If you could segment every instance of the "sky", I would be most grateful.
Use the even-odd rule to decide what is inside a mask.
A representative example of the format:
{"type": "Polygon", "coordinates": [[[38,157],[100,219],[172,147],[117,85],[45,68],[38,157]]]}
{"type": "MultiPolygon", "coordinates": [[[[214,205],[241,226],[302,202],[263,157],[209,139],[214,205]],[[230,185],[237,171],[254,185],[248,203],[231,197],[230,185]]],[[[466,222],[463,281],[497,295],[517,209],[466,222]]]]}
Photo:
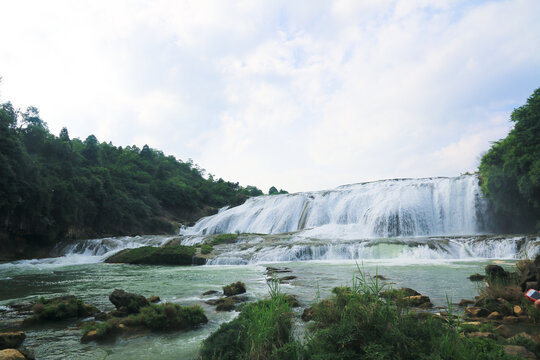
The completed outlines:
{"type": "Polygon", "coordinates": [[[512,125],[508,120],[513,109],[522,105],[540,84],[540,0],[486,1],[416,0],[260,1],[54,1],[0,0],[0,102],[10,101],[17,107],[36,106],[54,135],[67,126],[71,137],[85,138],[92,133],[101,141],[120,146],[146,144],[185,161],[190,159],[214,176],[267,190],[272,185],[292,192],[325,189],[347,184],[388,178],[450,176],[476,171],[481,155],[489,149],[490,143],[506,136],[512,125]]]}

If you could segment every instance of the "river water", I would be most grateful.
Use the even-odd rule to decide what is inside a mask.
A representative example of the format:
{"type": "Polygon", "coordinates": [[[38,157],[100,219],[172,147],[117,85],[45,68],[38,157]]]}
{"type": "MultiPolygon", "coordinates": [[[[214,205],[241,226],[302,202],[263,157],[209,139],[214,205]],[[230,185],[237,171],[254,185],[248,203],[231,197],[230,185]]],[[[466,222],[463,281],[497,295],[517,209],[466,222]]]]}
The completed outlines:
{"type": "MultiPolygon", "coordinates": [[[[179,267],[106,264],[101,260],[120,249],[150,244],[156,246],[169,241],[171,237],[151,236],[147,237],[100,239],[86,242],[82,245],[64,247],[64,256],[53,258],[0,264],[0,309],[9,309],[10,304],[29,302],[41,296],[51,297],[69,294],[75,295],[104,311],[112,310],[113,306],[108,300],[108,295],[116,288],[148,296],[157,295],[163,300],[186,305],[201,305],[209,318],[209,323],[193,331],[157,334],[120,339],[113,343],[101,344],[81,344],[78,321],[43,325],[25,329],[27,336],[24,345],[34,350],[38,359],[113,359],[195,359],[200,343],[223,322],[231,320],[237,313],[216,312],[215,308],[204,303],[209,297],[201,297],[206,290],[221,290],[222,286],[241,280],[246,283],[250,301],[268,296],[265,271],[267,266],[288,267],[292,272],[284,274],[298,276],[289,283],[281,285],[281,291],[297,296],[302,306],[308,306],[320,298],[328,297],[333,286],[348,285],[358,268],[370,275],[380,274],[390,279],[386,284],[393,287],[410,287],[430,297],[435,306],[447,306],[447,296],[456,302],[463,298],[473,298],[477,293],[480,285],[469,281],[466,277],[477,272],[482,273],[485,265],[494,261],[505,266],[512,266],[517,258],[523,255],[523,249],[536,252],[540,243],[538,238],[528,237],[520,242],[518,247],[503,247],[513,251],[503,256],[497,252],[501,245],[516,242],[520,237],[497,237],[482,240],[496,250],[482,254],[500,256],[490,257],[446,258],[415,255],[402,246],[401,256],[395,249],[389,252],[379,252],[380,258],[267,262],[255,260],[243,265],[212,265],[179,267]]],[[[16,329],[20,327],[12,312],[0,312],[0,329],[16,329]]],[[[414,245],[425,243],[430,239],[415,238],[414,245]]]]}

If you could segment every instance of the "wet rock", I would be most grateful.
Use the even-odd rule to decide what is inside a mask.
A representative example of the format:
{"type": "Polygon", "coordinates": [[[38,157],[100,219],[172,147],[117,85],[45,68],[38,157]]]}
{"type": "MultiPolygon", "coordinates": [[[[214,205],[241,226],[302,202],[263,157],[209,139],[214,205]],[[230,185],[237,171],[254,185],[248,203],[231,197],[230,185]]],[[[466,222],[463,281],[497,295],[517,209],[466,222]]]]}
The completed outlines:
{"type": "Polygon", "coordinates": [[[138,313],[141,307],[149,306],[149,302],[147,300],[144,296],[132,293],[129,293],[123,290],[116,289],[110,294],[109,299],[114,306],[119,310],[123,307],[130,313],[138,313]]]}
{"type": "Polygon", "coordinates": [[[309,308],[305,308],[301,316],[301,319],[305,322],[311,321],[312,320],[314,315],[313,311],[313,307],[307,307],[309,308]]]}
{"type": "Polygon", "coordinates": [[[152,296],[146,299],[150,303],[157,303],[161,301],[160,297],[155,295],[153,296],[152,296]]]}
{"type": "Polygon", "coordinates": [[[485,266],[485,271],[486,275],[489,280],[498,279],[504,279],[508,277],[509,276],[508,272],[505,271],[504,268],[499,265],[492,264],[485,266]]]}
{"type": "Polygon", "coordinates": [[[219,294],[219,291],[214,290],[210,290],[205,292],[201,295],[204,296],[215,295],[219,294]]]}
{"type": "Polygon", "coordinates": [[[246,288],[244,283],[239,281],[223,287],[223,292],[225,296],[231,296],[239,294],[244,293],[246,292],[246,288]]]}
{"type": "Polygon", "coordinates": [[[268,275],[270,276],[277,273],[288,273],[293,272],[288,268],[282,268],[270,267],[266,267],[266,275],[268,275]]]}
{"type": "Polygon", "coordinates": [[[500,336],[504,338],[508,338],[512,336],[513,334],[512,330],[505,325],[499,325],[494,329],[500,336]]]}
{"type": "Polygon", "coordinates": [[[10,348],[18,348],[23,342],[26,337],[25,333],[21,331],[16,331],[18,332],[4,332],[0,333],[0,350],[10,348]]]}
{"type": "Polygon", "coordinates": [[[87,343],[92,341],[96,341],[100,340],[100,336],[98,334],[96,330],[92,330],[82,335],[81,342],[83,343],[87,343]]]}
{"type": "Polygon", "coordinates": [[[235,310],[236,306],[236,301],[229,297],[225,298],[223,298],[216,301],[216,311],[230,311],[235,310]]]}
{"type": "Polygon", "coordinates": [[[15,349],[5,349],[0,351],[0,360],[26,360],[26,357],[19,351],[15,349]]]}
{"type": "Polygon", "coordinates": [[[472,301],[474,300],[462,299],[459,303],[458,305],[463,307],[474,304],[476,302],[472,301]]]}
{"type": "Polygon", "coordinates": [[[424,295],[412,295],[414,296],[409,296],[404,298],[411,306],[418,307],[431,307],[432,305],[428,296],[424,295]]]}
{"type": "Polygon", "coordinates": [[[503,318],[503,322],[508,324],[512,324],[517,323],[519,322],[519,318],[515,316],[506,316],[503,318]]]}
{"type": "Polygon", "coordinates": [[[485,279],[485,276],[478,273],[476,273],[474,274],[469,276],[468,279],[471,281],[481,281],[485,279]]]}
{"type": "Polygon", "coordinates": [[[413,289],[409,288],[401,288],[400,291],[405,297],[421,295],[420,293],[413,289]]]}
{"type": "Polygon", "coordinates": [[[297,278],[297,276],[296,276],[290,275],[292,276],[286,276],[278,279],[279,283],[286,283],[297,278]]]}
{"type": "Polygon", "coordinates": [[[477,307],[467,307],[465,310],[465,311],[468,316],[477,317],[484,317],[489,315],[490,313],[488,309],[477,307]]]}
{"type": "Polygon", "coordinates": [[[294,295],[285,295],[285,299],[288,301],[289,305],[290,306],[294,308],[299,307],[300,305],[297,299],[294,295]]]}
{"type": "Polygon", "coordinates": [[[496,339],[496,337],[493,333],[487,332],[470,332],[472,333],[468,333],[467,336],[473,338],[481,338],[496,339]]]}
{"type": "Polygon", "coordinates": [[[95,320],[101,321],[105,321],[106,320],[110,317],[107,313],[103,312],[99,311],[101,312],[99,312],[95,314],[94,315],[95,320]]]}
{"type": "Polygon", "coordinates": [[[506,355],[507,353],[507,355],[525,359],[530,360],[536,360],[537,358],[535,354],[527,350],[524,346],[512,345],[506,345],[503,348],[506,355]]]}
{"type": "Polygon", "coordinates": [[[375,279],[384,280],[389,280],[389,279],[382,275],[376,275],[372,277],[375,279]]]}

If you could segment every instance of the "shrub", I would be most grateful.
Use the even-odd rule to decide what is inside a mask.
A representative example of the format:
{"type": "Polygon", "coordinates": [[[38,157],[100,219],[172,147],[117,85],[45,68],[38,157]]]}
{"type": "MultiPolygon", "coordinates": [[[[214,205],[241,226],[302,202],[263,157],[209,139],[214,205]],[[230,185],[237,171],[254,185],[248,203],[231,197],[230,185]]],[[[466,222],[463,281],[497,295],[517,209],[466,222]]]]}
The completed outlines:
{"type": "Polygon", "coordinates": [[[229,233],[227,234],[222,234],[218,235],[212,239],[210,243],[211,245],[215,245],[229,243],[233,243],[237,240],[238,236],[238,234],[233,234],[229,233]]]}
{"type": "Polygon", "coordinates": [[[141,308],[139,314],[132,315],[121,321],[126,325],[142,325],[154,330],[184,330],[207,322],[208,320],[203,311],[199,306],[182,306],[178,304],[168,303],[163,304],[154,304],[141,308]]]}
{"type": "Polygon", "coordinates": [[[47,321],[57,321],[72,318],[85,317],[94,314],[97,310],[96,308],[85,304],[82,300],[77,298],[74,296],[65,296],[51,299],[47,299],[40,297],[32,309],[34,313],[33,318],[34,320],[47,321]]]}
{"type": "Polygon", "coordinates": [[[208,254],[212,252],[213,250],[213,246],[209,244],[203,244],[201,247],[201,253],[204,254],[208,254]]]}

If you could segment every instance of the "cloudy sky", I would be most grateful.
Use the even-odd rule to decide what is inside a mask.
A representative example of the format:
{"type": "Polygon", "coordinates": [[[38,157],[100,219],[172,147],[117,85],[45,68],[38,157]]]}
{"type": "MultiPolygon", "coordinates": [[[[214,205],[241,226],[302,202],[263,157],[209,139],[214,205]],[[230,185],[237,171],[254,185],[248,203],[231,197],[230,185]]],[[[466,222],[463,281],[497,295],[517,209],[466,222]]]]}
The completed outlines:
{"type": "Polygon", "coordinates": [[[540,87],[540,0],[490,1],[381,0],[301,1],[53,1],[0,0],[0,77],[0,101],[11,101],[16,107],[37,106],[52,132],[56,134],[66,125],[72,137],[84,139],[90,134],[116,145],[148,145],[184,160],[191,159],[209,172],[225,179],[258,186],[266,191],[272,185],[292,191],[317,190],[355,182],[400,177],[451,176],[476,169],[480,155],[489,148],[490,142],[505,136],[512,124],[507,121],[512,110],[523,104],[534,89],[540,87]]]}

